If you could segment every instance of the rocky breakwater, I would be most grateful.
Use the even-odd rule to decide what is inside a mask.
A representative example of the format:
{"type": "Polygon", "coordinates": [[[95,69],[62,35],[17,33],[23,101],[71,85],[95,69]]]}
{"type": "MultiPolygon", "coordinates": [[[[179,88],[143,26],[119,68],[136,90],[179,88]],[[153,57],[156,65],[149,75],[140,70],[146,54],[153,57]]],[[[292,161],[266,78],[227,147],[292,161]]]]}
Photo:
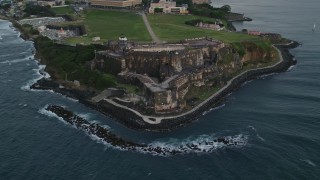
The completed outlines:
{"type": "Polygon", "coordinates": [[[86,132],[88,135],[97,137],[102,141],[109,144],[118,149],[135,151],[144,153],[148,153],[154,155],[159,155],[164,156],[180,154],[193,153],[208,153],[213,151],[219,148],[230,147],[241,147],[247,144],[247,137],[243,135],[232,136],[212,138],[207,138],[203,140],[187,143],[183,143],[177,146],[167,145],[156,145],[160,143],[142,144],[144,143],[136,143],[122,138],[118,136],[105,127],[96,123],[92,123],[79,116],[68,110],[63,107],[55,105],[49,105],[44,109],[50,112],[63,119],[67,123],[73,126],[86,132]]]}

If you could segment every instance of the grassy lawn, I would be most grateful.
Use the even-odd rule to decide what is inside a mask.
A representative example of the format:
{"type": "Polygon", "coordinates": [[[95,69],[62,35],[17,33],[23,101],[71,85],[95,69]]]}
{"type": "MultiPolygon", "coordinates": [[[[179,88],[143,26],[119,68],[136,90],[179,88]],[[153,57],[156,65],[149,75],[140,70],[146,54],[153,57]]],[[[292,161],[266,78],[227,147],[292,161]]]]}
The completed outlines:
{"type": "MultiPolygon", "coordinates": [[[[79,23],[82,23],[86,26],[88,37],[77,38],[73,38],[66,40],[67,43],[74,44],[79,43],[90,44],[92,37],[100,36],[101,40],[100,42],[104,42],[108,40],[115,40],[123,33],[130,41],[150,42],[151,38],[144,24],[141,16],[135,13],[131,12],[114,11],[94,10],[93,9],[85,12],[81,15],[81,19],[79,23]]],[[[148,15],[149,21],[154,31],[159,38],[164,41],[176,41],[188,38],[192,38],[208,36],[228,43],[234,42],[238,42],[246,40],[258,40],[258,38],[254,36],[250,36],[245,34],[222,31],[215,31],[202,29],[190,26],[185,24],[185,21],[196,19],[202,19],[208,21],[213,20],[212,18],[196,16],[194,15],[173,15],[157,14],[155,15],[148,15]]],[[[69,7],[60,7],[58,8],[53,8],[57,14],[63,13],[73,12],[69,7]]]]}
{"type": "Polygon", "coordinates": [[[80,43],[87,45],[93,43],[91,38],[87,37],[74,37],[66,39],[65,38],[65,42],[68,44],[74,45],[78,44],[82,44],[80,43]]]}
{"type": "Polygon", "coordinates": [[[119,83],[115,86],[118,88],[122,88],[126,89],[127,92],[130,93],[138,94],[140,90],[139,89],[137,86],[129,84],[121,84],[119,83]]]}
{"type": "Polygon", "coordinates": [[[223,31],[217,31],[202,29],[195,27],[190,26],[185,24],[185,21],[196,19],[200,19],[212,21],[212,18],[203,17],[192,15],[174,15],[158,14],[153,15],[148,15],[148,19],[154,31],[161,40],[170,41],[175,41],[188,38],[202,37],[206,36],[210,37],[226,42],[237,42],[245,40],[257,40],[258,38],[256,37],[238,33],[227,32],[223,31]]]}
{"type": "Polygon", "coordinates": [[[72,7],[67,6],[65,7],[53,7],[52,9],[55,13],[59,15],[64,14],[73,14],[74,13],[72,9],[70,8],[72,7]]]}
{"type": "Polygon", "coordinates": [[[151,41],[151,37],[150,37],[144,24],[141,16],[137,14],[130,12],[105,11],[101,10],[88,10],[84,15],[84,23],[88,31],[88,37],[93,38],[91,37],[100,36],[103,41],[110,40],[114,40],[118,38],[122,32],[129,40],[146,41],[151,41]]]}

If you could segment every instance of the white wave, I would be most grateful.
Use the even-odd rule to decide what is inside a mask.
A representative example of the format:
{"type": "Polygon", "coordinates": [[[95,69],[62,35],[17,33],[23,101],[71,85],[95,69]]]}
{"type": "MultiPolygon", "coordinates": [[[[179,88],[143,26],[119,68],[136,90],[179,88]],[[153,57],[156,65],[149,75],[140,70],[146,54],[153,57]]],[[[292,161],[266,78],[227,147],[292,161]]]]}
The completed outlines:
{"type": "MultiPolygon", "coordinates": [[[[192,136],[186,139],[181,140],[177,139],[171,139],[165,142],[157,141],[152,142],[142,147],[126,147],[126,148],[119,146],[113,146],[107,141],[102,138],[98,137],[94,132],[94,127],[90,128],[90,132],[86,127],[90,125],[85,124],[81,126],[83,127],[78,128],[74,125],[70,125],[75,128],[83,131],[95,141],[103,144],[107,147],[111,147],[123,151],[128,151],[132,150],[141,153],[146,154],[150,154],[160,156],[169,156],[175,153],[181,154],[198,153],[210,153],[218,149],[229,147],[236,147],[240,148],[246,145],[248,140],[248,135],[239,134],[234,136],[224,136],[221,140],[213,134],[214,135],[203,135],[195,137],[192,136]]],[[[47,106],[39,110],[40,113],[51,117],[55,117],[66,124],[69,124],[54,113],[46,110],[47,106]]],[[[105,128],[110,130],[110,127],[106,125],[100,125],[100,123],[95,123],[105,128]]]]}
{"type": "Polygon", "coordinates": [[[69,100],[74,102],[78,102],[78,100],[70,97],[68,97],[60,93],[55,92],[52,90],[45,90],[35,89],[31,89],[31,86],[37,82],[39,80],[43,78],[48,79],[51,77],[48,73],[44,71],[46,67],[46,65],[38,65],[38,67],[37,69],[33,69],[36,73],[37,76],[33,79],[28,81],[25,85],[23,85],[20,89],[24,91],[41,92],[45,91],[48,92],[56,94],[60,94],[61,95],[65,98],[69,100]]]}
{"type": "Polygon", "coordinates": [[[268,74],[262,75],[257,78],[258,79],[264,79],[269,76],[272,76],[280,73],[270,73],[268,74]]]}
{"type": "Polygon", "coordinates": [[[295,68],[295,65],[293,65],[289,67],[287,71],[288,72],[289,72],[295,68]]]}
{"type": "Polygon", "coordinates": [[[84,113],[86,114],[82,113],[77,113],[78,116],[82,118],[87,120],[90,119],[91,115],[90,113],[84,113]]]}
{"type": "MultiPolygon", "coordinates": [[[[58,119],[60,121],[67,125],[69,125],[74,128],[77,129],[79,129],[74,125],[72,125],[68,123],[61,117],[60,117],[54,113],[50,111],[49,111],[45,109],[49,106],[48,104],[46,105],[42,108],[38,110],[39,113],[45,115],[49,117],[53,117],[58,119]]],[[[105,146],[112,147],[110,143],[106,142],[101,138],[100,138],[97,136],[93,134],[88,133],[86,130],[82,129],[80,130],[84,131],[88,136],[90,136],[91,139],[99,143],[101,143],[105,145],[105,146]]],[[[105,125],[99,125],[107,129],[112,129],[109,126],[105,125]]],[[[62,106],[62,105],[60,106],[66,108],[66,106],[62,106]]],[[[124,150],[121,148],[117,148],[122,150],[124,150]]]]}
{"type": "Polygon", "coordinates": [[[310,165],[314,167],[318,166],[315,164],[315,163],[308,159],[299,159],[304,162],[305,162],[310,165]]]}
{"type": "Polygon", "coordinates": [[[0,58],[8,57],[16,55],[25,55],[31,53],[27,51],[30,51],[32,49],[30,48],[26,51],[20,52],[20,53],[6,54],[0,55],[0,58]]]}
{"type": "Polygon", "coordinates": [[[46,67],[46,65],[39,65],[39,70],[37,71],[39,75],[40,75],[47,79],[51,77],[48,73],[44,71],[46,67]]]}
{"type": "Polygon", "coordinates": [[[249,125],[248,128],[252,129],[253,131],[257,132],[254,126],[249,125]]]}
{"type": "MultiPolygon", "coordinates": [[[[66,96],[59,93],[56,94],[59,94],[63,96],[63,97],[71,101],[75,102],[79,102],[79,100],[69,97],[66,96]]],[[[56,92],[51,91],[54,93],[56,93],[56,92]]]]}
{"type": "Polygon", "coordinates": [[[51,117],[54,117],[61,121],[65,124],[69,124],[61,117],[60,117],[54,113],[50,111],[49,111],[45,109],[49,106],[47,104],[46,106],[38,110],[40,111],[37,111],[41,114],[51,117]]]}
{"type": "Polygon", "coordinates": [[[246,82],[242,83],[240,87],[242,87],[246,85],[247,84],[251,83],[253,80],[247,80],[249,81],[244,81],[246,82]]]}
{"type": "MultiPolygon", "coordinates": [[[[27,84],[21,87],[21,90],[28,91],[43,91],[41,90],[36,90],[29,88],[39,80],[43,78],[50,78],[50,75],[44,71],[44,70],[46,66],[44,65],[40,65],[39,64],[38,69],[32,69],[37,72],[36,73],[37,77],[36,77],[33,79],[28,81],[27,84]]],[[[53,92],[52,90],[48,90],[49,92],[53,92]]]]}
{"type": "Polygon", "coordinates": [[[112,148],[123,151],[128,151],[133,150],[145,154],[150,154],[158,156],[170,156],[172,152],[176,151],[180,154],[201,153],[210,153],[216,150],[229,147],[233,147],[240,148],[246,145],[248,140],[248,136],[241,134],[233,136],[229,136],[223,137],[225,139],[230,143],[226,144],[222,142],[218,142],[216,137],[213,135],[203,135],[196,138],[190,137],[186,139],[182,140],[175,139],[171,139],[165,142],[155,141],[149,144],[146,144],[146,147],[133,147],[132,149],[128,149],[117,146],[113,146],[108,142],[91,133],[90,134],[87,130],[81,129],[89,136],[95,141],[103,144],[108,148],[112,148]],[[153,149],[161,150],[161,153],[160,153],[153,149]]]}
{"type": "Polygon", "coordinates": [[[211,112],[212,111],[217,110],[224,107],[226,105],[224,104],[221,105],[216,107],[211,108],[208,110],[202,113],[203,116],[211,112]]]}
{"type": "Polygon", "coordinates": [[[264,137],[263,139],[257,132],[257,136],[256,134],[257,138],[258,138],[262,141],[265,141],[264,137]]]}
{"type": "Polygon", "coordinates": [[[238,134],[240,135],[230,136],[223,137],[231,143],[227,145],[222,142],[218,142],[217,139],[218,138],[213,135],[203,135],[198,137],[194,139],[191,137],[184,140],[171,140],[167,142],[154,142],[148,145],[151,147],[158,147],[164,150],[173,151],[183,151],[181,152],[185,154],[192,153],[209,153],[221,148],[224,148],[231,145],[234,147],[241,147],[246,145],[247,144],[248,136],[242,135],[244,134],[238,134]]]}
{"type": "Polygon", "coordinates": [[[13,60],[10,61],[8,60],[0,62],[0,64],[9,64],[9,65],[17,63],[29,61],[33,59],[34,57],[34,55],[31,55],[27,57],[26,58],[13,60]]]}
{"type": "Polygon", "coordinates": [[[258,139],[262,140],[260,141],[265,141],[265,139],[264,138],[260,136],[258,132],[254,126],[249,125],[248,128],[252,129],[255,133],[258,139]]]}
{"type": "Polygon", "coordinates": [[[36,91],[46,91],[51,93],[60,95],[64,98],[74,102],[79,102],[79,100],[69,97],[60,93],[56,92],[52,90],[33,90],[36,91]]]}

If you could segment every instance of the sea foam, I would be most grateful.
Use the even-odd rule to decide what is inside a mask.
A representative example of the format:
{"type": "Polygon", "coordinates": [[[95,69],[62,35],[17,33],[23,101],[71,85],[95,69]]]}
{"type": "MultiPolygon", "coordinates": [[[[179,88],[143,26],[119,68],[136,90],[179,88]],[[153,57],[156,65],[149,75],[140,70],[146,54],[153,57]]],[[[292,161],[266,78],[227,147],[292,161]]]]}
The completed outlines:
{"type": "Polygon", "coordinates": [[[69,124],[67,123],[65,123],[67,122],[63,120],[63,118],[58,116],[54,113],[50,111],[46,110],[47,106],[48,108],[48,103],[46,106],[38,110],[39,113],[45,115],[49,117],[54,117],[61,121],[65,124],[69,124]]]}
{"type": "MultiPolygon", "coordinates": [[[[143,146],[122,147],[122,146],[113,145],[109,142],[101,138],[96,135],[98,133],[97,129],[91,128],[84,128],[95,124],[106,129],[110,132],[110,127],[106,125],[101,125],[97,122],[90,121],[89,120],[90,124],[82,124],[85,126],[76,127],[75,124],[71,125],[73,127],[81,130],[91,137],[91,139],[99,143],[104,144],[108,149],[109,147],[123,151],[133,151],[145,154],[149,154],[159,156],[170,156],[176,154],[184,154],[197,153],[195,154],[211,153],[218,149],[227,148],[238,148],[242,147],[246,145],[248,140],[248,135],[240,134],[236,135],[224,136],[223,137],[214,135],[214,134],[211,135],[191,136],[185,139],[171,139],[164,141],[156,140],[143,146]]],[[[50,117],[54,117],[65,123],[63,124],[68,124],[64,119],[51,112],[45,109],[49,106],[47,104],[45,107],[39,110],[39,113],[46,115],[50,117]]]]}
{"type": "MultiPolygon", "coordinates": [[[[30,87],[34,84],[39,80],[43,78],[48,78],[46,79],[50,78],[50,75],[46,72],[44,70],[46,66],[44,65],[39,65],[37,69],[33,69],[36,73],[36,77],[33,79],[28,81],[27,84],[21,87],[21,90],[28,91],[42,91],[44,90],[39,90],[31,89],[30,87]]],[[[52,90],[48,90],[48,91],[53,92],[52,90]]]]}

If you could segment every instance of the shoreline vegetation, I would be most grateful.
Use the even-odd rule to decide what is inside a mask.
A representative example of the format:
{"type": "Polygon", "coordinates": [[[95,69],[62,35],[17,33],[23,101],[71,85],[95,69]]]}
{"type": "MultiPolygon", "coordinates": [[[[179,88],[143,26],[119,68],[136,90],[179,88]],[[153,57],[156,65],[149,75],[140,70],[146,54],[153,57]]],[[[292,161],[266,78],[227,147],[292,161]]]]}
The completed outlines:
{"type": "MultiPolygon", "coordinates": [[[[32,40],[35,42],[36,56],[39,62],[46,65],[46,71],[51,75],[51,79],[41,79],[31,86],[32,89],[50,90],[75,99],[84,104],[118,121],[128,127],[139,130],[165,132],[185,125],[197,119],[211,109],[221,105],[226,96],[237,89],[245,82],[263,75],[274,73],[283,72],[296,63],[294,58],[288,50],[297,47],[299,43],[288,40],[281,40],[276,43],[272,43],[268,40],[262,40],[252,36],[234,33],[220,32],[215,32],[212,36],[225,41],[230,44],[233,50],[243,57],[247,49],[244,48],[242,42],[247,39],[261,50],[267,52],[276,51],[276,58],[280,61],[272,61],[265,63],[261,66],[257,65],[250,66],[250,64],[236,74],[229,74],[230,79],[211,91],[199,102],[194,106],[184,111],[178,112],[176,114],[162,115],[145,115],[137,110],[120,104],[112,100],[107,99],[97,102],[91,101],[91,98],[104,89],[108,87],[115,87],[127,91],[136,92],[138,89],[134,86],[127,84],[118,83],[115,76],[110,74],[106,74],[99,71],[92,71],[87,68],[87,61],[93,59],[95,55],[94,50],[103,50],[104,46],[99,44],[81,45],[72,46],[65,44],[60,44],[40,36],[28,27],[19,24],[13,19],[0,16],[0,19],[10,20],[14,27],[21,32],[20,36],[26,40],[32,40]],[[81,82],[81,86],[76,88],[71,80],[76,80],[81,82]],[[272,46],[270,44],[278,44],[272,46]]],[[[184,24],[185,21],[200,18],[197,16],[193,17],[173,16],[169,18],[165,15],[150,15],[148,18],[152,27],[156,33],[161,39],[169,41],[198,36],[208,30],[199,30],[194,27],[189,27],[184,24]],[[167,33],[168,30],[177,30],[176,33],[167,33]],[[190,33],[184,35],[182,31],[190,33]]],[[[238,14],[230,18],[232,19],[226,23],[240,20],[236,18],[242,16],[238,14]]],[[[93,32],[92,25],[88,33],[93,32]]],[[[144,36],[142,39],[147,40],[149,37],[144,36]]],[[[252,20],[248,18],[242,20],[252,20]]]]}

